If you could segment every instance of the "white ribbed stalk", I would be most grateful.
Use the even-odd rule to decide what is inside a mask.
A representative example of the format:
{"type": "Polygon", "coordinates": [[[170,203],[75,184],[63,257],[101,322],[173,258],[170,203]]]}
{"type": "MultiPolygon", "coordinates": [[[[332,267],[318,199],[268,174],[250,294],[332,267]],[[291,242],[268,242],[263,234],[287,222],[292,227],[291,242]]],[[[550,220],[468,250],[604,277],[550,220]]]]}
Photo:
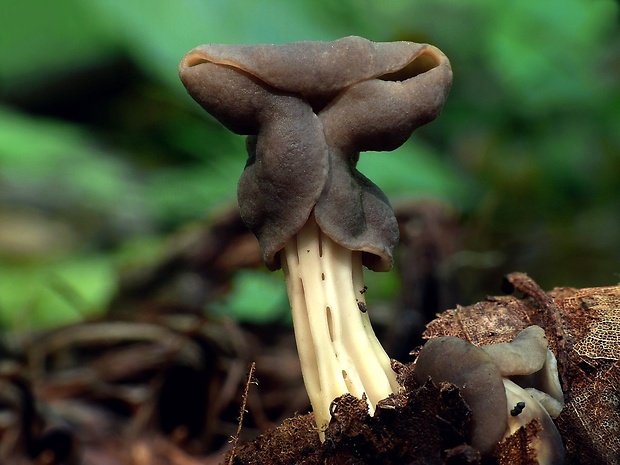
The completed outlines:
{"type": "Polygon", "coordinates": [[[321,438],[330,418],[329,408],[332,400],[348,392],[361,399],[365,393],[371,415],[378,401],[387,397],[399,389],[395,374],[391,367],[389,358],[374,334],[367,313],[359,310],[358,302],[364,302],[361,252],[355,252],[338,245],[322,232],[312,214],[305,226],[288,241],[281,256],[292,312],[295,334],[304,380],[310,399],[321,438]]]}

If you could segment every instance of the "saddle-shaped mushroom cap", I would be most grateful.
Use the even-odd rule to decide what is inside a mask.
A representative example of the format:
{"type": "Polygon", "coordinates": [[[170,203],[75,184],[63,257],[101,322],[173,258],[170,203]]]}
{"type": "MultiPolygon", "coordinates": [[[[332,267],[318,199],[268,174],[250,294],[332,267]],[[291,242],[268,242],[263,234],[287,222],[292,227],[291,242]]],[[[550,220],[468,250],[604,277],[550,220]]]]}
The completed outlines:
{"type": "Polygon", "coordinates": [[[392,150],[403,144],[415,128],[432,120],[438,115],[450,88],[452,75],[448,59],[436,47],[408,42],[375,43],[359,37],[347,37],[333,42],[302,42],[279,45],[201,45],[187,54],[180,64],[180,76],[188,91],[205,109],[232,131],[250,136],[248,143],[249,158],[238,186],[238,197],[242,218],[258,237],[266,263],[272,270],[280,267],[278,253],[289,239],[301,229],[313,211],[321,230],[339,244],[351,250],[362,251],[364,264],[375,271],[386,271],[392,266],[392,251],[398,239],[397,224],[387,198],[378,187],[356,169],[359,152],[392,150]]]}

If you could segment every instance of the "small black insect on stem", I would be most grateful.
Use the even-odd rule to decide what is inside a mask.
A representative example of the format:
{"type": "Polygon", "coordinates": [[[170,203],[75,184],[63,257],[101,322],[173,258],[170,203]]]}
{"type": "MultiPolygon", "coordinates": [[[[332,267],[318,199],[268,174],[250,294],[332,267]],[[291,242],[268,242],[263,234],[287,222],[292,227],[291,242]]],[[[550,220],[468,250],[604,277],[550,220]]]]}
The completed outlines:
{"type": "Polygon", "coordinates": [[[521,401],[522,402],[518,402],[515,406],[510,412],[511,416],[517,416],[522,413],[526,405],[525,402],[521,401]]]}
{"type": "Polygon", "coordinates": [[[358,292],[360,292],[360,294],[364,294],[368,289],[368,288],[365,284],[362,289],[358,292]]]}
{"type": "Polygon", "coordinates": [[[366,313],[367,311],[367,305],[363,302],[359,302],[358,300],[357,304],[359,309],[362,313],[366,313]]]}

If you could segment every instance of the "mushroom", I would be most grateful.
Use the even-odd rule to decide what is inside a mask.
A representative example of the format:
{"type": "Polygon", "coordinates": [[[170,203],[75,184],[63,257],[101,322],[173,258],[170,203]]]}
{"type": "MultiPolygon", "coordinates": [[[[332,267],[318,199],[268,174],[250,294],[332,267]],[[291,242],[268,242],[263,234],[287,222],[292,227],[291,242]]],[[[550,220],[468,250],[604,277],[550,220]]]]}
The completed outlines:
{"type": "Polygon", "coordinates": [[[302,373],[320,432],[329,424],[331,401],[347,392],[366,400],[371,414],[377,403],[399,389],[391,363],[372,330],[365,304],[362,264],[374,271],[388,271],[392,265],[392,251],[398,240],[398,227],[390,205],[382,191],[355,168],[361,151],[390,151],[404,143],[414,129],[434,119],[439,113],[451,85],[452,72],[447,57],[433,46],[408,42],[374,43],[359,37],[348,37],[332,42],[302,42],[279,45],[202,45],[189,52],[180,63],[180,76],[190,95],[205,109],[233,132],[246,135],[249,157],[238,186],[238,199],[242,218],[258,238],[266,265],[273,270],[282,267],[286,279],[302,373]]]}
{"type": "Polygon", "coordinates": [[[415,362],[415,374],[418,381],[424,382],[429,378],[436,382],[447,382],[457,386],[472,412],[469,442],[484,456],[492,455],[501,441],[509,437],[522,427],[535,420],[539,423],[541,430],[528,446],[535,450],[539,465],[558,465],[564,463],[564,450],[560,436],[551,418],[559,415],[564,401],[560,386],[555,357],[548,348],[544,330],[537,326],[529,326],[520,332],[511,342],[494,344],[478,347],[464,340],[450,336],[433,338],[426,342],[415,362]]]}

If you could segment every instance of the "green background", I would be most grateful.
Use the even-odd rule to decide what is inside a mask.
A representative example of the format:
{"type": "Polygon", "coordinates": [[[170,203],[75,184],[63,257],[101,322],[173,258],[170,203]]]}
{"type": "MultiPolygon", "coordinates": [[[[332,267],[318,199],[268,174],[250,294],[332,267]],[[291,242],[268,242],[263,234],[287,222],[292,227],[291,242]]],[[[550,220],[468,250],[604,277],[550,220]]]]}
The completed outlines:
{"type": "MultiPolygon", "coordinates": [[[[167,250],[171,235],[234,204],[237,179],[245,163],[244,140],[226,131],[189,99],[177,76],[177,64],[185,52],[202,43],[277,43],[301,40],[331,40],[354,33],[377,41],[408,40],[435,44],[450,57],[454,72],[453,90],[440,119],[416,132],[410,141],[392,154],[362,154],[359,167],[394,200],[434,197],[453,207],[461,219],[460,261],[455,273],[465,276],[461,304],[494,292],[502,274],[514,270],[526,271],[544,287],[611,285],[620,282],[620,17],[617,3],[610,0],[523,0],[516,2],[485,0],[297,0],[199,0],[62,0],[0,1],[0,326],[19,331],[76,321],[103,312],[117,288],[119,271],[155,263],[167,250]]],[[[268,319],[286,306],[282,276],[253,270],[240,273],[229,296],[217,306],[235,309],[240,318],[268,319]]],[[[395,280],[385,279],[385,294],[392,292],[395,280]]]]}

